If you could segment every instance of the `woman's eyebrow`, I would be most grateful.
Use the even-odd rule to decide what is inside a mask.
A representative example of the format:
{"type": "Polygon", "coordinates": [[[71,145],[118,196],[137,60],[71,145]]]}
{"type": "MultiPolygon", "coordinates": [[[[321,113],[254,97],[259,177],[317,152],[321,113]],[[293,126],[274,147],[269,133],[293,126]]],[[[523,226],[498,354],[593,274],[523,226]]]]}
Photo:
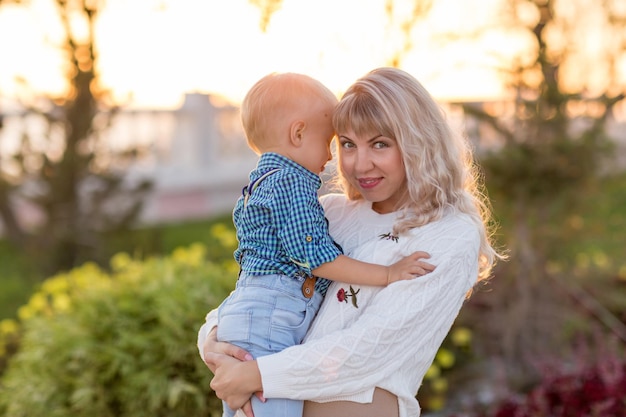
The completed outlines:
{"type": "MultiPolygon", "coordinates": [[[[375,136],[365,141],[368,142],[368,143],[373,141],[384,135],[381,134],[379,134],[375,136]]],[[[339,138],[341,138],[352,141],[352,139],[347,136],[343,135],[338,135],[339,138]]]]}
{"type": "Polygon", "coordinates": [[[373,141],[383,136],[382,134],[378,134],[378,135],[371,138],[367,140],[368,143],[373,141]]]}

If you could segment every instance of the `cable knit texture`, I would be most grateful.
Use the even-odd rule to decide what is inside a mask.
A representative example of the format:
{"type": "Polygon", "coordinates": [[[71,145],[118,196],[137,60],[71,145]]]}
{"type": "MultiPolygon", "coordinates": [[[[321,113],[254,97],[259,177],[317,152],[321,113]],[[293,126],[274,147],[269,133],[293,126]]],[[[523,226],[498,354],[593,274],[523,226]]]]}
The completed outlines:
{"type": "MultiPolygon", "coordinates": [[[[415,396],[425,373],[463,304],[466,295],[476,281],[478,270],[479,235],[475,224],[464,214],[450,213],[440,220],[412,230],[403,236],[391,235],[397,213],[380,215],[371,209],[371,203],[366,201],[348,201],[343,195],[331,194],[321,198],[330,225],[330,233],[350,257],[368,262],[388,265],[417,250],[428,252],[432,257],[427,261],[437,266],[434,272],[412,280],[393,283],[386,288],[352,285],[358,301],[356,308],[351,301],[340,301],[337,295],[342,288],[350,295],[350,285],[339,282],[331,283],[321,308],[302,345],[294,346],[279,353],[257,358],[266,398],[302,399],[323,402],[347,400],[365,403],[371,401],[375,387],[383,388],[398,396],[400,417],[415,417],[420,415],[420,408],[415,396]]],[[[205,339],[207,330],[215,325],[213,314],[209,313],[207,321],[199,333],[199,343],[205,339]]]]}

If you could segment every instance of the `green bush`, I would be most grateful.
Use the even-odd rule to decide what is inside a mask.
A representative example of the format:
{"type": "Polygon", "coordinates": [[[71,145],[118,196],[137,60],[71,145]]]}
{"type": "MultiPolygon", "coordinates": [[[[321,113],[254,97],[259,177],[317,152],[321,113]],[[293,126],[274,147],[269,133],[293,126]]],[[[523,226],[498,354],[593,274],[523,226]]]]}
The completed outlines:
{"type": "Polygon", "coordinates": [[[122,252],[111,259],[111,272],[107,273],[94,264],[88,264],[48,279],[26,305],[19,310],[22,336],[19,350],[10,360],[8,368],[0,381],[0,414],[10,417],[66,417],[74,416],[115,417],[183,417],[221,415],[221,404],[209,387],[211,374],[198,356],[196,345],[196,334],[206,312],[218,304],[235,284],[236,272],[234,261],[220,265],[207,261],[206,246],[198,244],[178,249],[167,257],[154,257],[141,262],[122,252]]]}
{"type": "MultiPolygon", "coordinates": [[[[154,225],[110,232],[103,236],[105,245],[89,258],[78,262],[78,264],[88,261],[107,267],[110,258],[117,253],[126,252],[142,258],[169,254],[177,248],[197,242],[207,246],[207,259],[219,262],[232,260],[237,243],[230,214],[209,218],[209,219],[177,223],[154,225]]],[[[43,272],[43,260],[26,254],[0,236],[0,321],[6,319],[11,321],[15,319],[18,307],[26,302],[33,293],[49,275],[43,272]]],[[[0,345],[0,375],[3,368],[2,348],[0,345]]]]}

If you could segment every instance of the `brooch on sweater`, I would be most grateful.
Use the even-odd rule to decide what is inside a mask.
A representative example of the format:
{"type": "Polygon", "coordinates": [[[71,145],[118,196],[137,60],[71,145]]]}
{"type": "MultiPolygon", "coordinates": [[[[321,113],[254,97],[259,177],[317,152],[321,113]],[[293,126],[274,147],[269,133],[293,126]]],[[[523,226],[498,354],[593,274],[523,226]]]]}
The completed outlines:
{"type": "Polygon", "coordinates": [[[348,298],[350,298],[353,306],[358,309],[357,299],[356,295],[360,292],[360,289],[356,290],[356,292],[350,284],[349,290],[349,294],[344,288],[340,288],[338,292],[337,293],[337,298],[339,302],[344,302],[348,303],[348,298]]]}
{"type": "Polygon", "coordinates": [[[382,240],[391,240],[397,243],[399,240],[399,236],[393,235],[391,232],[389,233],[380,234],[379,237],[382,240]]]}

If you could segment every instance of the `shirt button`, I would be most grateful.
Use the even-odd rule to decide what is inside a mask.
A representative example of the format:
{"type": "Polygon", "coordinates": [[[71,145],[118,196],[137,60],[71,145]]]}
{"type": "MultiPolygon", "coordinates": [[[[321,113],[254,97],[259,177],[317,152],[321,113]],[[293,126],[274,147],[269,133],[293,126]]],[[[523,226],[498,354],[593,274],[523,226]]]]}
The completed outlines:
{"type": "Polygon", "coordinates": [[[306,238],[305,238],[307,242],[311,242],[313,240],[311,236],[306,236],[306,238]]]}

